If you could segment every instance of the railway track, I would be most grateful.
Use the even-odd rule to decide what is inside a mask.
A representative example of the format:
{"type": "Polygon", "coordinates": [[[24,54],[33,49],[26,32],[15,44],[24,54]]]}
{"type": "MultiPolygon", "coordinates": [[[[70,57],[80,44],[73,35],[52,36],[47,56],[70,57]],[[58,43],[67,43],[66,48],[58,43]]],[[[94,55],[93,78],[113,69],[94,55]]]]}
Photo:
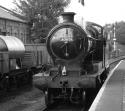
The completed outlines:
{"type": "MultiPolygon", "coordinates": [[[[57,105],[58,104],[53,105],[53,107],[48,109],[45,109],[44,97],[39,90],[38,90],[34,88],[24,88],[22,89],[21,89],[15,92],[14,90],[14,92],[12,91],[11,93],[7,94],[3,94],[3,95],[0,101],[0,111],[88,111],[89,108],[91,104],[92,100],[87,102],[89,103],[87,108],[84,107],[79,105],[67,103],[61,103],[57,105]],[[5,97],[4,95],[5,95],[7,96],[5,97]],[[7,106],[9,107],[6,107],[7,106]]],[[[110,70],[111,70],[115,67],[118,62],[119,61],[117,61],[113,62],[110,66],[110,70]]],[[[94,98],[93,99],[94,101],[94,98]]]]}
{"type": "Polygon", "coordinates": [[[88,111],[88,110],[92,103],[94,99],[95,98],[97,93],[89,96],[92,96],[88,99],[87,100],[84,107],[84,105],[77,104],[73,104],[69,102],[56,103],[51,105],[50,108],[42,110],[45,111],[88,111]]]}
{"type": "Polygon", "coordinates": [[[43,110],[46,111],[87,111],[84,109],[86,108],[80,105],[72,104],[70,103],[66,104],[68,103],[63,103],[61,104],[60,104],[56,106],[53,106],[55,107],[48,109],[43,110]]]}

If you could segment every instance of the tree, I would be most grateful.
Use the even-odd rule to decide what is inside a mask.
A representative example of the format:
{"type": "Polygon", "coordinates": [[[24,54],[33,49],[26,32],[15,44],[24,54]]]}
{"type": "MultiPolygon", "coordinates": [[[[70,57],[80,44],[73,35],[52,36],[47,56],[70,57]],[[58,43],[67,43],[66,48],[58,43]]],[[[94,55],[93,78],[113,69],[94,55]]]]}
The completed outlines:
{"type": "Polygon", "coordinates": [[[26,18],[29,23],[30,26],[31,40],[36,41],[34,40],[39,40],[41,42],[45,42],[45,38],[52,27],[57,24],[57,17],[64,11],[64,7],[66,7],[70,1],[71,0],[19,0],[19,2],[15,1],[14,3],[15,3],[17,7],[14,11],[21,14],[26,18]]]}
{"type": "Polygon", "coordinates": [[[122,22],[117,23],[116,29],[117,28],[116,32],[117,42],[121,43],[119,44],[124,44],[125,46],[125,22],[121,21],[122,22]]]}
{"type": "MultiPolygon", "coordinates": [[[[105,29],[109,32],[111,30],[114,34],[113,30],[114,31],[113,29],[115,25],[115,29],[116,38],[117,42],[121,44],[125,44],[125,22],[121,21],[122,22],[118,22],[114,24],[116,25],[111,24],[105,25],[105,29]],[[110,27],[108,29],[108,26],[112,26],[110,27]]],[[[112,33],[112,40],[114,36],[112,33]]]]}

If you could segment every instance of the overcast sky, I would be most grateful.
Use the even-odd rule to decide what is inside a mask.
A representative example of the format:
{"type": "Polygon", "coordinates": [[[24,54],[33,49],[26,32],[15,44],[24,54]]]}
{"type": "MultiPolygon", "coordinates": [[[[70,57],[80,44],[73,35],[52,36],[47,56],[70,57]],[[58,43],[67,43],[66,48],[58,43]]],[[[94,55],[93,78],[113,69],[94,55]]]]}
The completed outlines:
{"type": "Polygon", "coordinates": [[[0,0],[0,5],[1,5],[9,9],[13,8],[14,6],[13,2],[12,4],[13,0],[0,0]]]}
{"type": "MultiPolygon", "coordinates": [[[[112,23],[116,21],[121,21],[121,20],[125,21],[125,0],[85,0],[85,5],[84,7],[78,3],[78,0],[72,0],[72,3],[69,9],[68,10],[76,12],[77,14],[83,17],[86,21],[90,21],[101,24],[102,25],[104,25],[106,23],[110,23],[110,22],[112,23]]],[[[4,6],[5,7],[10,9],[14,7],[13,3],[11,2],[14,0],[0,0],[0,5],[4,6]]]]}

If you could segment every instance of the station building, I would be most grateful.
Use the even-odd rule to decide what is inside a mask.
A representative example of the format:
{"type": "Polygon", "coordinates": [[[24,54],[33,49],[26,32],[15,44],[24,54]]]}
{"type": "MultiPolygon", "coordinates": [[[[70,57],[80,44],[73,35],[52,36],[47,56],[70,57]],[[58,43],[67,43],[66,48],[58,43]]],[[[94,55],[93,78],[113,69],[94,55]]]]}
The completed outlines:
{"type": "Polygon", "coordinates": [[[14,16],[13,12],[8,9],[4,8],[5,7],[0,6],[0,35],[14,36],[20,39],[24,44],[29,43],[30,43],[30,40],[28,40],[29,35],[30,37],[29,32],[29,26],[27,21],[26,20],[22,20],[22,19],[16,16],[14,16]]]}

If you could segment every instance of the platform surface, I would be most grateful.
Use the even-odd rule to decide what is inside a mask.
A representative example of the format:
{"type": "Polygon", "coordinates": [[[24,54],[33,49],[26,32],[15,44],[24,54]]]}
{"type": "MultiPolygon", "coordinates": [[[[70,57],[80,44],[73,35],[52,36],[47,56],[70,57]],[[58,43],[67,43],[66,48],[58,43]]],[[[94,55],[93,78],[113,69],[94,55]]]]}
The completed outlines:
{"type": "Polygon", "coordinates": [[[94,101],[89,110],[90,111],[125,111],[125,61],[123,60],[121,60],[117,65],[110,73],[108,77],[102,87],[97,95],[97,96],[94,101]]]}

